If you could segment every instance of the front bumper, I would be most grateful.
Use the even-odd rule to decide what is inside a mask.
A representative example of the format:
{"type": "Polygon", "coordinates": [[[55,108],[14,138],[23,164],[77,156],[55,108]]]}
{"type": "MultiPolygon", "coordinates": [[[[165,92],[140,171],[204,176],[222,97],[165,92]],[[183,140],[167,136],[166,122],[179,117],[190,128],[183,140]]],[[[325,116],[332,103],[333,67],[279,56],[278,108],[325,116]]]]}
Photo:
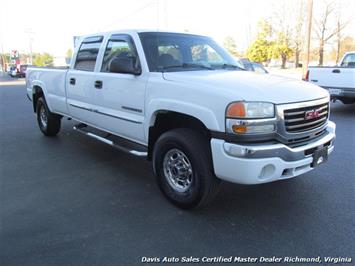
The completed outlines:
{"type": "Polygon", "coordinates": [[[315,150],[327,147],[328,155],[334,150],[333,142],[335,138],[335,130],[336,126],[333,122],[329,121],[324,135],[318,139],[310,142],[307,144],[293,148],[280,143],[274,144],[246,145],[240,145],[227,142],[221,139],[211,138],[211,144],[213,163],[215,173],[218,178],[235,183],[246,184],[254,184],[265,183],[294,177],[312,170],[313,154],[315,150]]]}
{"type": "Polygon", "coordinates": [[[322,87],[328,90],[330,95],[332,99],[347,98],[354,98],[355,100],[355,88],[338,88],[326,87],[322,87]]]}

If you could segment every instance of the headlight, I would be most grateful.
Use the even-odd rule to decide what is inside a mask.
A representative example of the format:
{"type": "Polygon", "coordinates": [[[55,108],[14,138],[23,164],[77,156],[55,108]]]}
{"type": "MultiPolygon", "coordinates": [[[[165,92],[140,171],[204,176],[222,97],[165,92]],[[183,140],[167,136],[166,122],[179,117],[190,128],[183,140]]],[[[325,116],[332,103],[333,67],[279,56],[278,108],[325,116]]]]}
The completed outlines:
{"type": "Polygon", "coordinates": [[[274,132],[276,128],[275,108],[274,104],[265,102],[235,102],[230,104],[227,108],[226,115],[226,128],[227,132],[238,134],[266,134],[274,132]]]}
{"type": "Polygon", "coordinates": [[[275,116],[275,109],[274,104],[266,102],[236,102],[232,103],[228,106],[226,114],[227,118],[271,118],[275,116]]]}

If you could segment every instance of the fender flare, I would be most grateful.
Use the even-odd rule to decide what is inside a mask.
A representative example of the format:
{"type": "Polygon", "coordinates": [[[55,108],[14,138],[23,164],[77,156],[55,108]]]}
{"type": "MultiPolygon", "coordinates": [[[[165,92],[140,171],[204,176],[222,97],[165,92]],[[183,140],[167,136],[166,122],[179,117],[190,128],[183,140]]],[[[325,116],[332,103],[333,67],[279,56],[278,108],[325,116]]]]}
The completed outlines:
{"type": "Polygon", "coordinates": [[[213,111],[203,106],[193,104],[181,101],[168,99],[155,99],[150,101],[147,105],[148,107],[146,115],[147,118],[144,127],[146,141],[149,139],[149,128],[154,125],[157,114],[161,112],[168,112],[170,111],[179,113],[193,117],[199,120],[204,124],[207,129],[217,131],[221,131],[217,118],[213,111]]]}
{"type": "MultiPolygon", "coordinates": [[[[39,88],[41,89],[46,100],[46,103],[50,111],[52,110],[50,101],[48,99],[48,91],[46,87],[45,83],[39,80],[34,80],[31,82],[32,98],[33,99],[35,98],[32,96],[36,94],[36,89],[39,88]]],[[[33,101],[34,106],[35,106],[35,102],[33,101]]]]}

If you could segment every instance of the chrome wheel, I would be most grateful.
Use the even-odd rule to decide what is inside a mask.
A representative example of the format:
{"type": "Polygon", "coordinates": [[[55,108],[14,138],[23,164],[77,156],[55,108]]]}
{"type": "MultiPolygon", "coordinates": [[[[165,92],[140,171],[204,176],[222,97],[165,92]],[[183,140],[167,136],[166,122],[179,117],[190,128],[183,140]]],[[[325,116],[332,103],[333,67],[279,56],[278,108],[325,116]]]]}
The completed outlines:
{"type": "Polygon", "coordinates": [[[43,104],[40,109],[40,120],[43,127],[46,128],[48,123],[48,118],[46,110],[43,104]]]}
{"type": "Polygon", "coordinates": [[[183,152],[175,148],[170,150],[165,154],[163,162],[164,175],[168,182],[171,187],[178,192],[186,192],[190,188],[193,178],[193,171],[192,166],[188,158],[183,152]]]}

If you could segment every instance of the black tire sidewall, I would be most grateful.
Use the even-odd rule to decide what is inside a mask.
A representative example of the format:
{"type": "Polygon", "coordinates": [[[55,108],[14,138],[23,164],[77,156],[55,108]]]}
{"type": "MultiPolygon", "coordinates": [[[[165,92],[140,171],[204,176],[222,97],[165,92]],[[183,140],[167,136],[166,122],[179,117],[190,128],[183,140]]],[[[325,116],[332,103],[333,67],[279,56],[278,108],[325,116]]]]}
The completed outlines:
{"type": "Polygon", "coordinates": [[[36,104],[36,108],[37,120],[39,127],[42,133],[46,136],[55,136],[60,131],[61,123],[61,117],[58,115],[50,112],[45,100],[42,96],[41,98],[39,98],[36,104]],[[40,116],[40,111],[42,107],[43,106],[46,112],[47,118],[47,125],[45,126],[42,124],[40,116]]]}
{"type": "Polygon", "coordinates": [[[49,110],[46,104],[44,99],[43,98],[39,98],[37,102],[36,107],[37,121],[40,129],[44,134],[48,134],[48,130],[49,114],[49,110]],[[47,118],[47,124],[45,127],[42,123],[40,115],[41,115],[40,113],[42,106],[43,106],[46,112],[47,118]]]}
{"type": "Polygon", "coordinates": [[[204,156],[199,156],[199,153],[207,151],[200,146],[202,145],[195,145],[195,147],[190,147],[184,140],[184,136],[178,135],[178,133],[172,132],[168,132],[159,139],[155,148],[153,157],[157,176],[157,181],[160,188],[165,195],[171,202],[180,207],[188,209],[196,207],[201,201],[204,195],[204,191],[206,190],[206,178],[211,175],[207,166],[208,162],[203,161],[204,156]],[[179,192],[173,189],[166,179],[164,172],[163,165],[164,157],[167,152],[174,148],[176,148],[182,151],[188,158],[192,165],[193,175],[193,179],[190,188],[185,192],[179,192]],[[197,150],[193,150],[197,148],[197,150]]]}

